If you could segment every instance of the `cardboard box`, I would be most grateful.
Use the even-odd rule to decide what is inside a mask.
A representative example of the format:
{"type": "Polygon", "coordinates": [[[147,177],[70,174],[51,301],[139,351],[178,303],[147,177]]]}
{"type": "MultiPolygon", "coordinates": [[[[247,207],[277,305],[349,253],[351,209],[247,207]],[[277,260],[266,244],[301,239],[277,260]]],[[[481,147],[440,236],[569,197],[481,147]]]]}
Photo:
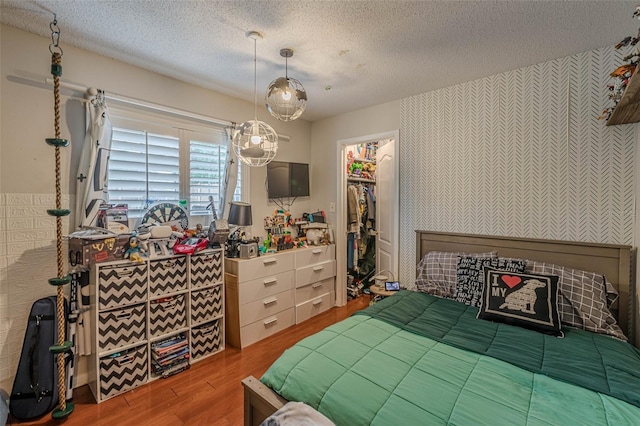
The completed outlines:
{"type": "Polygon", "coordinates": [[[130,235],[119,235],[111,237],[101,237],[96,239],[82,238],[70,238],[68,242],[69,252],[69,260],[70,266],[89,266],[95,263],[107,262],[124,259],[124,254],[128,247],[128,243],[130,235]]]}

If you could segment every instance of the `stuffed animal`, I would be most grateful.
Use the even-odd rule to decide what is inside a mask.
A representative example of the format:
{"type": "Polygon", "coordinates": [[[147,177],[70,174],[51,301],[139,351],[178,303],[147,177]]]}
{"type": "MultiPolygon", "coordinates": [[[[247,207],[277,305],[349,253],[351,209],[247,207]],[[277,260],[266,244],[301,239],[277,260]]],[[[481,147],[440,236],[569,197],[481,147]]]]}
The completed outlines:
{"type": "Polygon", "coordinates": [[[307,243],[311,245],[319,245],[321,240],[323,236],[323,234],[322,230],[316,229],[308,229],[306,233],[307,243]]]}
{"type": "Polygon", "coordinates": [[[138,263],[142,263],[143,259],[140,253],[144,253],[144,250],[139,246],[137,237],[134,236],[129,239],[129,248],[125,251],[124,258],[138,263]]]}

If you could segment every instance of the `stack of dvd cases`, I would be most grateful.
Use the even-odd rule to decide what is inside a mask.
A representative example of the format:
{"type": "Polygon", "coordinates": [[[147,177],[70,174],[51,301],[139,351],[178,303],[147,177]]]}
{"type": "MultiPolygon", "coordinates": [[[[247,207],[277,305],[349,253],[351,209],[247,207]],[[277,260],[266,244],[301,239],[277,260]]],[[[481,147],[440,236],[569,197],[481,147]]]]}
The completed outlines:
{"type": "Polygon", "coordinates": [[[183,333],[155,342],[151,345],[152,349],[152,371],[155,376],[160,376],[165,378],[186,370],[190,367],[189,361],[190,355],[188,341],[183,333]]]}

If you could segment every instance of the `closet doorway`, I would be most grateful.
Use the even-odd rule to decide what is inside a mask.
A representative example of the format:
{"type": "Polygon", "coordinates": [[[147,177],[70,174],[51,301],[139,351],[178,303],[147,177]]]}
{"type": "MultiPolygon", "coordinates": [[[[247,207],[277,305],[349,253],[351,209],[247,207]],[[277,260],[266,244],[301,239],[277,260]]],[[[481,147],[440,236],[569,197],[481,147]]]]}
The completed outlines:
{"type": "Polygon", "coordinates": [[[338,141],[338,154],[337,163],[340,168],[338,180],[336,215],[336,249],[337,257],[336,304],[341,307],[355,294],[374,283],[373,276],[384,275],[390,280],[398,280],[399,226],[399,135],[397,130],[383,133],[370,135],[338,141]],[[359,208],[358,212],[354,211],[354,203],[359,208]]]}

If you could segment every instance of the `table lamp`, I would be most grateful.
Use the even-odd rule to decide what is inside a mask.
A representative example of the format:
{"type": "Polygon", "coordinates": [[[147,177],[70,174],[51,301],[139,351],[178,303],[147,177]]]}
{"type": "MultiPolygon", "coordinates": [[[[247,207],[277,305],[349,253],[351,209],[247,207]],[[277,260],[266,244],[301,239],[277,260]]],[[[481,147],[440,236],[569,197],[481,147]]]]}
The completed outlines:
{"type": "Polygon", "coordinates": [[[231,239],[240,239],[240,232],[242,227],[251,226],[252,224],[252,217],[251,204],[244,202],[231,202],[229,211],[228,222],[229,224],[238,226],[234,231],[231,239]]]}

